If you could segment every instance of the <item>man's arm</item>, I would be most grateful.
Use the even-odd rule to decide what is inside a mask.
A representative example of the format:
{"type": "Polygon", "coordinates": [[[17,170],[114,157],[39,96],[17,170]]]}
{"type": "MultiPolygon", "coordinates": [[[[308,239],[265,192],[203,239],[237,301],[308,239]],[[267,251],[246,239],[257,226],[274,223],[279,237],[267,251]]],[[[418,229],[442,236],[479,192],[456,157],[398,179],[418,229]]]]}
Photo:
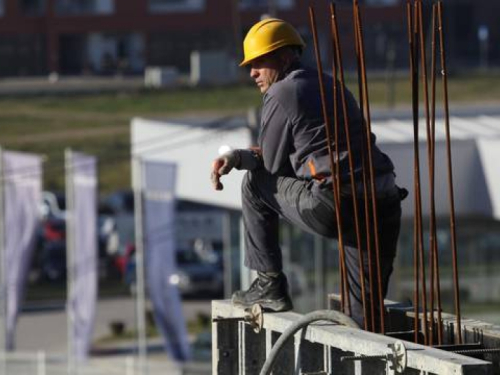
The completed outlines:
{"type": "Polygon", "coordinates": [[[262,156],[260,148],[252,148],[248,149],[238,149],[229,151],[213,161],[212,166],[211,179],[215,190],[222,190],[223,186],[219,178],[223,175],[229,174],[232,169],[235,168],[239,170],[253,170],[262,166],[262,156]]]}
{"type": "Polygon", "coordinates": [[[262,148],[263,160],[263,164],[266,170],[273,174],[286,174],[291,171],[290,156],[291,150],[293,146],[292,125],[284,108],[274,96],[266,96],[262,112],[262,126],[260,144],[262,148]]]}

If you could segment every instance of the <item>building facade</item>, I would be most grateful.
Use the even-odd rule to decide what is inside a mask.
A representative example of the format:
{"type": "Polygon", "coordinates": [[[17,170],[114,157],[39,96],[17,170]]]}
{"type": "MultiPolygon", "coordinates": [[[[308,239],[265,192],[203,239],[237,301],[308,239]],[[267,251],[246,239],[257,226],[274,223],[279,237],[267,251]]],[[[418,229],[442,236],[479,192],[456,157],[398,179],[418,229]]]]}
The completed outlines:
{"type": "MultiPolygon", "coordinates": [[[[56,72],[62,74],[140,74],[146,66],[174,66],[182,72],[189,71],[190,55],[193,50],[223,50],[238,60],[241,56],[241,40],[247,29],[265,13],[288,20],[298,27],[308,43],[312,45],[309,23],[308,2],[295,0],[65,0],[0,0],[0,76],[17,76],[40,75],[56,72]]],[[[360,2],[363,6],[364,32],[369,68],[383,69],[390,63],[397,67],[407,67],[407,49],[405,0],[365,0],[360,2]]],[[[499,52],[490,46],[498,45],[498,26],[491,8],[500,6],[484,0],[455,0],[446,4],[451,15],[450,30],[453,34],[450,43],[458,55],[463,56],[465,62],[486,64],[497,61],[499,52]]],[[[354,62],[351,0],[337,0],[346,67],[352,67],[354,62]]],[[[330,41],[328,25],[328,4],[324,3],[315,5],[323,53],[326,63],[330,58],[330,41]]],[[[312,60],[312,47],[305,58],[312,60]]]]}

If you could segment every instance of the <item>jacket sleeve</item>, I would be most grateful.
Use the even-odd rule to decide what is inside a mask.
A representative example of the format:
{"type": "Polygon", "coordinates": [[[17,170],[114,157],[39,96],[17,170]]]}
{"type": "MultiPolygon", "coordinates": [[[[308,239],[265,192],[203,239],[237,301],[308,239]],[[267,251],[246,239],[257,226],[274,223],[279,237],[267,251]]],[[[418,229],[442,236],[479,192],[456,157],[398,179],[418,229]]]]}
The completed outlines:
{"type": "Polygon", "coordinates": [[[260,146],[262,150],[262,155],[265,169],[273,174],[284,175],[289,175],[293,171],[290,160],[290,154],[293,148],[293,141],[291,129],[291,123],[283,106],[272,96],[266,95],[264,98],[264,103],[262,111],[261,126],[261,131],[259,141],[260,146]]]}

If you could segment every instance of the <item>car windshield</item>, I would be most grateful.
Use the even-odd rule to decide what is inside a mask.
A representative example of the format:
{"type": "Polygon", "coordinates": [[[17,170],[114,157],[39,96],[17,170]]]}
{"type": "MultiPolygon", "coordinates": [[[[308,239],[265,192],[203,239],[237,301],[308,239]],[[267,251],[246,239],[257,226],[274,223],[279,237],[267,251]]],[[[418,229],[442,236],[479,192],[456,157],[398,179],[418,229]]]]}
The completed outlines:
{"type": "Polygon", "coordinates": [[[66,210],[66,202],[65,195],[63,194],[56,194],[57,203],[59,208],[63,211],[66,210]]]}
{"type": "Polygon", "coordinates": [[[202,261],[198,254],[197,253],[193,251],[186,250],[184,251],[178,251],[176,255],[177,264],[182,265],[198,263],[201,263],[202,261]]]}

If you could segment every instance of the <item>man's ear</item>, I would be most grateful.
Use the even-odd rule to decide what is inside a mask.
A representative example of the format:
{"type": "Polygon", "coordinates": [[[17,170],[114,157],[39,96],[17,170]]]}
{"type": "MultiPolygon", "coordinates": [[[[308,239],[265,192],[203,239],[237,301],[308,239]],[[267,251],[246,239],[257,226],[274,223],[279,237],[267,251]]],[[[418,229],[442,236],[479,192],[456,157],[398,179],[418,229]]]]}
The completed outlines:
{"type": "Polygon", "coordinates": [[[287,72],[294,60],[294,58],[293,51],[287,48],[282,51],[281,52],[278,57],[279,59],[280,64],[282,68],[283,73],[287,72]]]}

